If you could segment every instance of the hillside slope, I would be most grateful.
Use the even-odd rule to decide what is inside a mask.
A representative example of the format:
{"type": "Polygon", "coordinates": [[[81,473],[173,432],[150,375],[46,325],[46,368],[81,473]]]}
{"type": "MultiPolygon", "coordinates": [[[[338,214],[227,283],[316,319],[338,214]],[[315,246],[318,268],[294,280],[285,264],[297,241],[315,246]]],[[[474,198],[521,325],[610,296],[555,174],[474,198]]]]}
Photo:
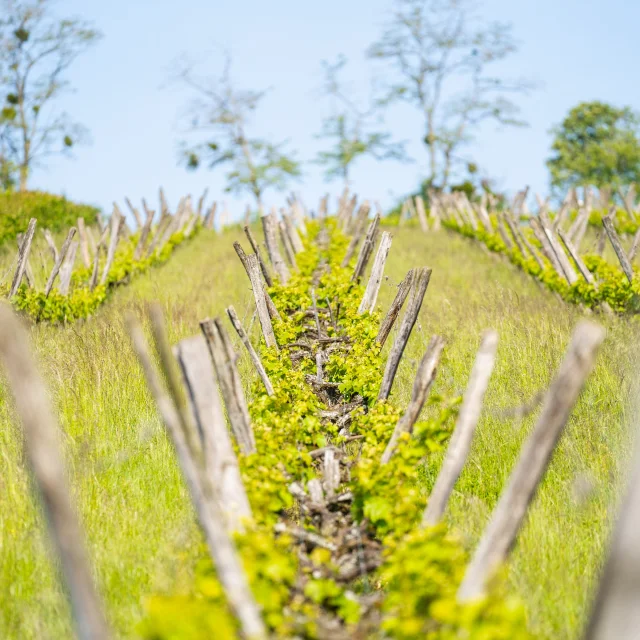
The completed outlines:
{"type": "MultiPolygon", "coordinates": [[[[32,330],[35,348],[60,415],[73,487],[90,543],[90,551],[112,623],[119,637],[131,637],[142,613],[145,594],[179,590],[186,587],[201,542],[178,470],[124,332],[121,314],[128,309],[139,314],[146,301],[160,300],[170,321],[173,342],[197,331],[199,319],[220,313],[232,303],[248,325],[253,308],[250,287],[231,245],[240,234],[232,231],[220,236],[204,231],[188,246],[179,248],[169,263],[146,274],[121,291],[90,322],[63,329],[40,326],[32,330]]],[[[433,332],[446,339],[444,361],[435,391],[462,392],[483,330],[493,326],[500,334],[497,366],[488,391],[485,413],[451,506],[450,519],[470,546],[477,542],[534,416],[509,420],[500,412],[526,403],[547,386],[581,311],[562,303],[507,264],[463,239],[443,232],[424,235],[413,229],[398,229],[395,234],[379,303],[386,309],[398,283],[411,266],[429,265],[434,271],[417,326],[393,392],[407,401],[417,362],[433,332]]],[[[637,370],[633,346],[636,328],[632,320],[608,319],[609,337],[594,373],[576,409],[521,536],[511,564],[511,581],[527,603],[532,630],[544,638],[578,638],[606,542],[611,511],[623,480],[628,448],[626,397],[637,370]]],[[[0,515],[1,547],[0,588],[11,595],[0,606],[0,636],[7,638],[67,637],[71,635],[68,609],[47,554],[43,523],[29,496],[27,475],[22,464],[19,435],[5,403],[0,403],[0,445],[5,467],[0,515]]],[[[440,466],[435,460],[421,475],[427,486],[434,480],[431,469],[440,466]]]]}

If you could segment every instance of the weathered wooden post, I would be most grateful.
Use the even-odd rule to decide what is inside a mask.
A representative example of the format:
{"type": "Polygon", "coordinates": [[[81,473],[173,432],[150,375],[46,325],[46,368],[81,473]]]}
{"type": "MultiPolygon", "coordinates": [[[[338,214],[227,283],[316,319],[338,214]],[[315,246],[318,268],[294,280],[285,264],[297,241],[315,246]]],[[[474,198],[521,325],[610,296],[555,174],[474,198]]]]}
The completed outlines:
{"type": "Polygon", "coordinates": [[[22,425],[25,451],[43,504],[54,546],[60,559],[61,566],[69,594],[78,637],[84,640],[107,640],[109,635],[98,595],[93,582],[81,527],[70,497],[59,439],[60,430],[49,402],[49,396],[31,355],[27,334],[8,306],[0,304],[0,353],[22,425]]]}
{"type": "Polygon", "coordinates": [[[488,331],[484,335],[472,369],[468,385],[453,433],[441,468],[434,486],[429,497],[422,521],[422,526],[433,526],[439,522],[443,516],[453,488],[463,468],[470,450],[473,437],[481,412],[484,397],[495,362],[498,340],[498,334],[494,331],[488,331]]]}
{"type": "Polygon", "coordinates": [[[598,325],[583,321],[576,328],[564,360],[546,395],[538,421],[523,448],[515,468],[501,497],[465,575],[458,592],[458,598],[462,603],[482,596],[487,583],[505,560],[515,541],[531,501],[550,461],[551,456],[581,390],[594,365],[597,350],[604,339],[605,331],[598,325]]]}

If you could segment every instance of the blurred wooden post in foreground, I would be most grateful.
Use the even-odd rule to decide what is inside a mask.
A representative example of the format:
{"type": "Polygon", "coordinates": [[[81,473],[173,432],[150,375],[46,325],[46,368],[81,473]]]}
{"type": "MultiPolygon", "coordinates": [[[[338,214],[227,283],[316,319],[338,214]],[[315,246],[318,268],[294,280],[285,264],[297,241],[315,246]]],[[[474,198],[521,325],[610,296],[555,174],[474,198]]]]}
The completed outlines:
{"type": "Polygon", "coordinates": [[[99,598],[93,583],[80,524],[69,494],[59,441],[59,426],[54,418],[44,383],[37,370],[31,355],[27,334],[17,318],[7,306],[0,304],[0,353],[23,427],[25,449],[44,507],[54,544],[60,559],[62,569],[68,589],[78,636],[83,640],[106,640],[108,632],[101,608],[99,598]]]}
{"type": "Polygon", "coordinates": [[[638,542],[638,533],[640,529],[640,448],[636,450],[635,466],[626,498],[622,506],[614,532],[608,559],[606,563],[591,617],[585,636],[585,640],[637,640],[640,627],[640,546],[638,542]]]}
{"type": "Polygon", "coordinates": [[[581,390],[594,365],[596,353],[605,336],[605,330],[598,325],[584,321],[576,327],[566,355],[546,395],[543,407],[534,429],[523,447],[517,463],[501,496],[458,591],[458,601],[465,602],[482,597],[488,582],[505,559],[513,546],[530,504],[549,463],[551,456],[581,390]]]}

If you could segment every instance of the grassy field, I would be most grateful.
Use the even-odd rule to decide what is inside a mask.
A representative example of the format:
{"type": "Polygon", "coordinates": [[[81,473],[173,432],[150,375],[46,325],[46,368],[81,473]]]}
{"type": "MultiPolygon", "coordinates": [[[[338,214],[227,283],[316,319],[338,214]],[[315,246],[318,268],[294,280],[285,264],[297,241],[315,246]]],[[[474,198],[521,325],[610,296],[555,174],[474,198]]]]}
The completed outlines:
{"type": "MultiPolygon", "coordinates": [[[[205,232],[177,251],[167,264],[138,278],[117,292],[93,320],[62,329],[40,326],[33,329],[34,346],[61,417],[70,476],[110,620],[118,637],[133,637],[148,593],[186,589],[201,542],[170,446],[166,440],[124,332],[122,316],[127,309],[141,315],[146,301],[160,300],[170,320],[172,341],[196,332],[198,319],[220,313],[231,302],[248,324],[253,302],[246,278],[231,246],[235,232],[219,236],[205,232]]],[[[500,416],[502,410],[522,405],[548,385],[581,311],[557,300],[517,270],[464,239],[445,233],[423,235],[412,229],[396,230],[380,301],[384,309],[394,294],[394,286],[412,266],[430,265],[434,270],[421,315],[393,392],[407,400],[416,365],[432,333],[442,334],[447,343],[436,390],[454,394],[463,391],[482,330],[493,326],[500,334],[498,361],[470,460],[456,489],[449,516],[471,549],[480,535],[535,416],[516,421],[500,416]]],[[[513,556],[509,580],[527,603],[532,630],[541,638],[578,638],[602,559],[630,448],[626,400],[636,374],[636,323],[628,319],[608,319],[609,336],[594,373],[561,442],[513,556]]],[[[0,406],[0,451],[3,458],[0,511],[0,587],[5,595],[0,606],[0,638],[62,638],[71,636],[69,611],[48,556],[43,521],[31,498],[22,458],[20,438],[5,401],[0,406]]],[[[433,460],[422,473],[425,484],[433,482],[439,461],[433,460]]]]}

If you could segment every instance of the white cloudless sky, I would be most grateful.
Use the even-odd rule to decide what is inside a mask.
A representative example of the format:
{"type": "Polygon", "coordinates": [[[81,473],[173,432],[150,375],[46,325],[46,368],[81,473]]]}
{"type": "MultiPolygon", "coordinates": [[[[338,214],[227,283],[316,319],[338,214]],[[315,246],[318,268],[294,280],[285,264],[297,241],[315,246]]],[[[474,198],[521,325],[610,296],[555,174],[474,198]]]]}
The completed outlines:
{"type": "MultiPolygon", "coordinates": [[[[76,91],[65,97],[63,107],[91,131],[92,144],[77,149],[73,159],[54,158],[33,173],[30,185],[109,209],[114,200],[149,198],[155,203],[158,186],[163,186],[172,204],[187,192],[197,197],[208,186],[210,200],[226,200],[233,215],[240,216],[249,197],[237,199],[224,192],[224,168],[191,172],[178,165],[179,115],[188,97],[183,88],[166,86],[171,62],[184,53],[202,60],[213,76],[221,71],[225,49],[233,55],[233,75],[238,86],[270,90],[252,124],[250,133],[276,141],[287,139],[305,164],[303,181],[293,186],[313,208],[324,192],[338,193],[342,185],[325,183],[321,168],[308,163],[324,143],[314,137],[329,106],[318,95],[322,59],[334,60],[342,52],[349,60],[347,76],[357,94],[366,97],[373,71],[380,77],[380,67],[372,67],[363,52],[379,36],[393,0],[271,0],[267,2],[256,0],[112,0],[108,1],[58,0],[55,11],[62,16],[75,15],[93,21],[105,37],[72,66],[69,77],[76,91]]],[[[551,142],[549,131],[577,102],[597,99],[640,109],[639,0],[485,0],[480,6],[485,19],[511,22],[520,50],[501,66],[506,76],[528,77],[541,84],[537,91],[518,100],[529,126],[523,129],[484,127],[467,152],[498,185],[511,193],[529,184],[533,192],[548,192],[548,176],[545,164],[551,142]]],[[[427,155],[421,142],[422,120],[408,107],[397,107],[388,113],[385,127],[399,139],[407,139],[414,163],[410,165],[364,159],[354,168],[352,190],[387,207],[415,187],[426,174],[427,155]]],[[[285,194],[267,192],[266,205],[282,203],[285,194]]]]}

